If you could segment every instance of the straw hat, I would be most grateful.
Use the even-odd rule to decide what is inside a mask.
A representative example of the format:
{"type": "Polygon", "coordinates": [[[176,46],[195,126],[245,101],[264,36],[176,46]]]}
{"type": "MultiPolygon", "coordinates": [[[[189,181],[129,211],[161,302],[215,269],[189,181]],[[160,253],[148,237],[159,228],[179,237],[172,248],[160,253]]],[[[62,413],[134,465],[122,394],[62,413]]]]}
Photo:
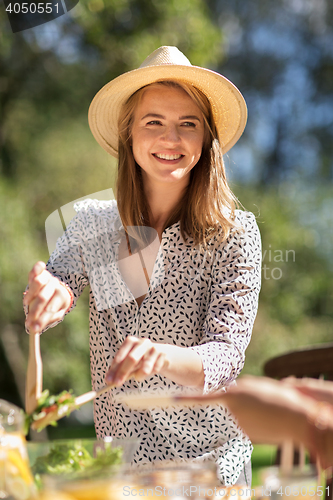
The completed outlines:
{"type": "Polygon", "coordinates": [[[107,152],[116,157],[118,156],[118,118],[122,104],[135,92],[142,87],[160,80],[178,80],[193,85],[202,91],[210,101],[223,153],[227,152],[237,141],[243,133],[247,118],[247,109],[245,101],[241,93],[229,80],[217,73],[207,69],[192,65],[185,55],[175,47],[163,46],[156,50],[146,58],[139,68],[125,73],[106,84],[95,96],[90,106],[88,115],[89,125],[92,132],[97,141],[107,152]]]}

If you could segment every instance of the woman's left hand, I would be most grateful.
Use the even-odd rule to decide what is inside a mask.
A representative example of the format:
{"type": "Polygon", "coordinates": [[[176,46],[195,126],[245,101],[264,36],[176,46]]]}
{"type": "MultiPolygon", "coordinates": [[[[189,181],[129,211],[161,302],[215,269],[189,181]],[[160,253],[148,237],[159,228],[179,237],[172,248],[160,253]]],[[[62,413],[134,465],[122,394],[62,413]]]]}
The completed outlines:
{"type": "Polygon", "coordinates": [[[163,350],[163,344],[153,343],[149,338],[140,338],[128,336],[115,356],[109,369],[106,375],[106,383],[118,386],[122,385],[125,381],[132,377],[140,381],[151,375],[159,373],[169,365],[166,354],[163,350]]]}

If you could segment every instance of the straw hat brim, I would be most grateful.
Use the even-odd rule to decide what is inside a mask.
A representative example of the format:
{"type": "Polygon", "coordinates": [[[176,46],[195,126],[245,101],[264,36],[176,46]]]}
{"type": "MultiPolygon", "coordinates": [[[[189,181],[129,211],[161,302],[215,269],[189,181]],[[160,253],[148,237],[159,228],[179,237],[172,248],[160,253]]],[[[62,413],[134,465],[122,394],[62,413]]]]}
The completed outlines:
{"type": "Polygon", "coordinates": [[[228,79],[213,71],[201,67],[172,64],[142,67],[123,74],[106,84],[95,96],[91,103],[88,114],[89,126],[96,140],[108,153],[117,158],[118,154],[118,120],[121,107],[133,93],[145,86],[160,80],[180,80],[196,87],[206,95],[210,102],[216,126],[218,131],[220,144],[224,155],[237,142],[244,130],[247,119],[247,109],[245,101],[241,93],[228,79]]]}

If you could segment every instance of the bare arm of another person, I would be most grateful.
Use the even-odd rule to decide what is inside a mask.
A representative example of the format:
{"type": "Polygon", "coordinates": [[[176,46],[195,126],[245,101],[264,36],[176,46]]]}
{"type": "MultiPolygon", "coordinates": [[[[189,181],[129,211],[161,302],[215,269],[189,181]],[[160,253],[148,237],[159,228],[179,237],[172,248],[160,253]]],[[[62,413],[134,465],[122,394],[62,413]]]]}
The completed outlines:
{"type": "MultiPolygon", "coordinates": [[[[298,389],[287,383],[261,377],[244,376],[239,379],[236,386],[231,387],[226,393],[215,394],[191,398],[201,403],[206,402],[210,404],[219,403],[225,405],[235,416],[239,424],[254,442],[278,444],[289,439],[296,443],[301,443],[318,455],[324,468],[328,467],[333,465],[333,407],[325,403],[324,405],[308,395],[301,393],[298,389]]],[[[331,383],[328,383],[328,389],[331,390],[331,383]]],[[[312,379],[309,384],[312,388],[312,379]]],[[[303,386],[307,385],[305,380],[303,386]]]]}
{"type": "Polygon", "coordinates": [[[333,405],[333,382],[325,380],[309,378],[300,378],[289,377],[283,380],[283,383],[288,384],[296,389],[303,394],[308,396],[316,400],[326,402],[333,405]]]}

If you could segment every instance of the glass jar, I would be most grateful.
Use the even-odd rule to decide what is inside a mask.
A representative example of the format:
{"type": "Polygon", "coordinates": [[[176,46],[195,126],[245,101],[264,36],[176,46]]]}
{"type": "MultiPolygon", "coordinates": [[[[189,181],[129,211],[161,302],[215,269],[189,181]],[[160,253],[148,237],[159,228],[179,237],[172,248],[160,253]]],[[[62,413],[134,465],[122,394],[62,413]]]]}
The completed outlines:
{"type": "Polygon", "coordinates": [[[30,500],[35,494],[35,487],[33,477],[30,469],[24,433],[24,414],[22,410],[14,405],[4,400],[0,399],[0,498],[9,498],[17,500],[30,500]]]}

